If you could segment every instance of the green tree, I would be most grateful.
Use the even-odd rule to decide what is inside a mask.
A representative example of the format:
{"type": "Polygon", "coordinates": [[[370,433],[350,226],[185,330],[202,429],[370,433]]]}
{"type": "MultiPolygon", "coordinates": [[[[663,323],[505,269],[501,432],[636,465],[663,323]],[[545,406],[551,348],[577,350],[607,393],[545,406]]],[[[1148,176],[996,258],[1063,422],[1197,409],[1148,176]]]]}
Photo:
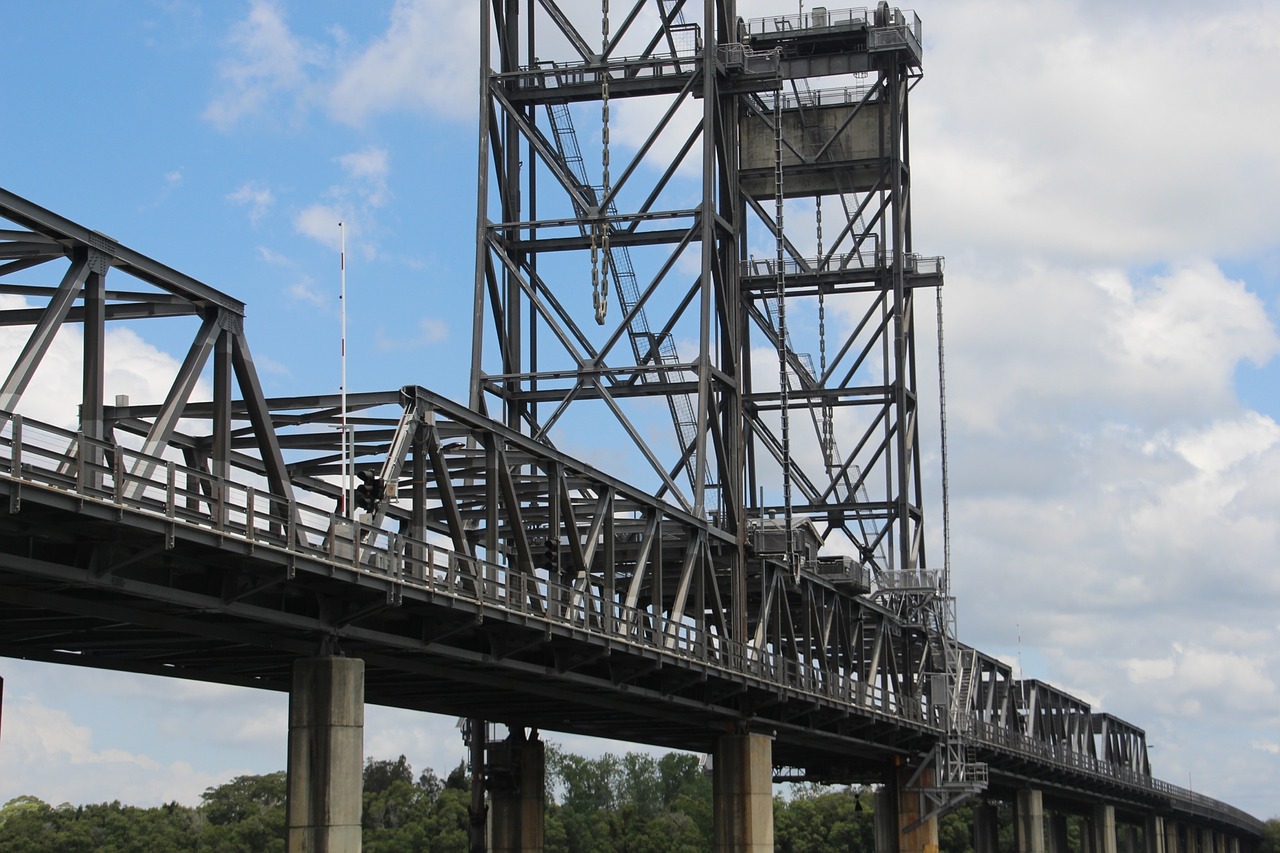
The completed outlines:
{"type": "Polygon", "coordinates": [[[592,760],[549,746],[547,755],[549,800],[545,839],[547,853],[690,853],[710,849],[712,841],[710,779],[702,772],[699,759],[693,755],[669,754],[657,759],[642,753],[628,753],[622,756],[607,754],[592,760]]]}
{"type": "Polygon", "coordinates": [[[1264,835],[1257,849],[1258,853],[1280,853],[1280,818],[1273,818],[1266,821],[1264,828],[1264,835]]]}
{"type": "Polygon", "coordinates": [[[833,790],[822,786],[797,786],[789,799],[777,797],[774,802],[775,849],[780,853],[824,853],[831,850],[874,850],[874,818],[870,808],[871,798],[869,793],[859,788],[844,787],[833,790]]]}
{"type": "Polygon", "coordinates": [[[274,853],[285,850],[287,781],[285,771],[258,776],[240,776],[225,784],[207,789],[202,796],[201,810],[209,826],[201,836],[202,849],[224,853],[243,851],[274,853]]]}

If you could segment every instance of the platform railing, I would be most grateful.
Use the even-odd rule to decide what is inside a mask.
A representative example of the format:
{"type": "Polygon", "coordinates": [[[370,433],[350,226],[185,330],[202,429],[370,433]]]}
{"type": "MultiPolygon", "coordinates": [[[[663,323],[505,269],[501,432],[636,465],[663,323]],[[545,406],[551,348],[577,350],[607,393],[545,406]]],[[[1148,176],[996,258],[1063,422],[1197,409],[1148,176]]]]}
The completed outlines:
{"type": "MultiPolygon", "coordinates": [[[[878,269],[890,260],[876,249],[873,242],[872,250],[855,253],[838,253],[825,257],[798,259],[789,256],[783,260],[784,271],[788,277],[798,277],[811,274],[825,275],[878,269]]],[[[945,260],[939,256],[923,256],[911,252],[903,257],[903,271],[908,275],[930,276],[941,274],[945,260]]],[[[775,277],[778,261],[774,258],[753,258],[741,262],[740,268],[742,277],[775,277]]]]}
{"type": "MultiPolygon", "coordinates": [[[[0,412],[0,480],[8,483],[8,512],[20,513],[24,492],[45,491],[74,495],[78,499],[286,552],[387,581],[388,597],[398,604],[404,588],[414,588],[497,612],[505,618],[529,620],[652,652],[734,676],[748,676],[770,686],[849,705],[863,713],[940,730],[923,702],[884,688],[845,669],[832,670],[765,648],[727,638],[688,619],[673,620],[651,610],[630,607],[585,582],[566,584],[551,580],[545,569],[530,573],[336,515],[320,504],[329,497],[308,493],[309,501],[291,500],[259,486],[260,475],[240,469],[235,472],[249,482],[215,476],[204,470],[5,412],[0,412]]],[[[1208,797],[986,721],[974,714],[972,731],[980,745],[1176,798],[1218,817],[1262,830],[1262,824],[1247,813],[1208,797]]]]}

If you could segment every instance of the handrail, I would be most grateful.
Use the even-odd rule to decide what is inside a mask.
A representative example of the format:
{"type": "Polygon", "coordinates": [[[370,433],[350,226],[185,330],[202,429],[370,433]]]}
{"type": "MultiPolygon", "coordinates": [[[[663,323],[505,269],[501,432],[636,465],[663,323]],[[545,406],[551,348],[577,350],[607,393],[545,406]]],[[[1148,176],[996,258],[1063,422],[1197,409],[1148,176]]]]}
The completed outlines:
{"type": "MultiPolygon", "coordinates": [[[[444,548],[439,544],[338,517],[316,505],[293,502],[258,485],[238,481],[10,413],[0,412],[0,481],[10,482],[10,512],[20,511],[18,501],[28,486],[71,494],[83,501],[151,516],[389,580],[393,589],[413,588],[605,638],[736,676],[749,676],[808,696],[844,703],[866,713],[941,731],[922,703],[861,679],[856,671],[822,669],[816,660],[796,661],[768,648],[727,638],[685,619],[676,620],[608,598],[583,583],[564,584],[551,580],[546,570],[528,573],[444,548]]],[[[977,744],[1160,794],[1221,819],[1262,831],[1263,823],[1240,809],[1127,768],[991,723],[973,713],[970,731],[977,744]]]]}

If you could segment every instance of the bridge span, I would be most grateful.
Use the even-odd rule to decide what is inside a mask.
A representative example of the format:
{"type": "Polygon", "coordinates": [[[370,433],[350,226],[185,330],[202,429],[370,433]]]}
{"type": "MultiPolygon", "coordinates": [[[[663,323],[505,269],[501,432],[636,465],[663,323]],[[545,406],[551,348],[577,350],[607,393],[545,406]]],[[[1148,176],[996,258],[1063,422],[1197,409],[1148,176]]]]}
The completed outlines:
{"type": "MultiPolygon", "coordinates": [[[[915,353],[915,295],[942,288],[942,261],[911,245],[907,96],[920,77],[922,31],[915,15],[880,7],[741,21],[731,0],[637,2],[594,49],[555,1],[482,3],[482,104],[471,397],[465,406],[416,385],[379,392],[266,399],[256,373],[240,301],[13,193],[0,193],[0,292],[25,299],[0,320],[31,332],[0,386],[0,655],[290,692],[290,849],[357,849],[363,702],[469,718],[475,791],[488,791],[490,849],[541,850],[542,744],[530,730],[565,731],[712,754],[719,850],[772,849],[771,780],[798,779],[879,784],[879,849],[936,853],[936,816],[966,801],[1015,803],[1019,853],[1065,852],[1064,815],[1087,817],[1086,853],[1115,853],[1117,837],[1142,838],[1147,853],[1239,853],[1256,843],[1262,824],[1244,811],[1153,777],[1144,731],[958,641],[948,565],[925,559],[915,353]],[[164,401],[105,400],[106,328],[159,319],[188,323],[192,340],[164,401]],[[83,369],[77,422],[55,426],[24,415],[41,363],[62,327],[82,327],[83,369]],[[609,104],[658,97],[667,111],[639,155],[610,179],[609,104]],[[556,448],[560,429],[597,428],[647,467],[644,486],[597,469],[556,448]],[[602,106],[602,182],[587,172],[574,125],[586,103],[602,106]],[[639,169],[682,110],[697,120],[663,169],[639,169]],[[702,158],[701,194],[695,205],[667,186],[685,157],[702,158]],[[816,241],[784,229],[784,210],[803,201],[817,213],[816,241]],[[819,360],[797,349],[786,313],[817,321],[819,360]],[[808,78],[852,74],[855,84],[827,93],[809,90],[808,78]],[[777,378],[752,374],[759,349],[777,352],[777,378]],[[827,337],[827,310],[859,320],[827,337]],[[369,475],[362,493],[349,492],[351,463],[369,475]],[[511,737],[490,742],[485,721],[507,724],[511,737]],[[777,254],[758,260],[749,248],[764,239],[777,254]],[[195,399],[200,377],[211,376],[211,400],[195,399]],[[668,435],[653,440],[655,400],[668,435]]],[[[978,808],[981,853],[994,851],[990,809],[978,808]]],[[[484,849],[484,801],[475,801],[475,849],[484,849]]]]}

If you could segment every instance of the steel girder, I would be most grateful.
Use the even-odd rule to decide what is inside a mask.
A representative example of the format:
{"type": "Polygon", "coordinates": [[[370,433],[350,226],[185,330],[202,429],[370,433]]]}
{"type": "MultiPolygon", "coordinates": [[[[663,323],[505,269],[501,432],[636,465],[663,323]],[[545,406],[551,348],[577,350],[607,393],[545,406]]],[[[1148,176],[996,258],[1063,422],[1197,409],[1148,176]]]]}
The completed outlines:
{"type": "MultiPolygon", "coordinates": [[[[387,484],[387,499],[363,523],[395,530],[407,550],[433,542],[456,553],[530,578],[528,606],[549,608],[544,586],[556,583],[640,619],[636,632],[677,634],[688,629],[742,656],[768,655],[820,682],[842,683],[890,715],[935,726],[927,701],[932,650],[920,626],[906,626],[894,613],[823,579],[806,575],[798,583],[778,562],[752,558],[741,575],[748,592],[741,598],[749,631],[742,641],[732,634],[735,539],[717,526],[418,386],[396,391],[348,395],[348,423],[354,425],[354,466],[374,469],[387,484]]],[[[295,487],[296,513],[319,530],[341,498],[340,397],[326,395],[269,400],[267,410],[295,487]]],[[[107,407],[106,419],[114,435],[146,436],[165,409],[159,406],[107,407]]],[[[251,433],[233,435],[229,453],[243,480],[260,478],[265,470],[251,433]]],[[[200,433],[169,437],[186,460],[203,459],[208,441],[200,433]]],[[[180,412],[185,423],[200,424],[215,415],[211,403],[191,403],[180,412]]],[[[243,418],[242,403],[235,402],[231,417],[243,418]]]]}
{"type": "MultiPolygon", "coordinates": [[[[149,257],[0,188],[0,217],[18,227],[0,231],[0,293],[19,296],[36,306],[0,310],[0,325],[33,326],[24,348],[0,386],[0,411],[10,414],[21,411],[21,400],[58,332],[69,323],[83,326],[83,386],[78,429],[91,440],[106,440],[104,382],[107,323],[188,316],[201,320],[195,336],[160,409],[141,438],[144,455],[157,458],[169,448],[180,415],[212,356],[214,388],[209,432],[202,444],[211,475],[225,477],[230,473],[229,449],[235,427],[230,415],[234,383],[243,399],[239,407],[273,493],[289,501],[292,491],[243,328],[244,304],[149,257]],[[57,287],[29,283],[29,278],[63,262],[68,266],[57,287]],[[128,277],[136,289],[108,290],[105,282],[112,269],[128,277]]],[[[154,470],[155,460],[142,459],[140,469],[154,470]]]]}

